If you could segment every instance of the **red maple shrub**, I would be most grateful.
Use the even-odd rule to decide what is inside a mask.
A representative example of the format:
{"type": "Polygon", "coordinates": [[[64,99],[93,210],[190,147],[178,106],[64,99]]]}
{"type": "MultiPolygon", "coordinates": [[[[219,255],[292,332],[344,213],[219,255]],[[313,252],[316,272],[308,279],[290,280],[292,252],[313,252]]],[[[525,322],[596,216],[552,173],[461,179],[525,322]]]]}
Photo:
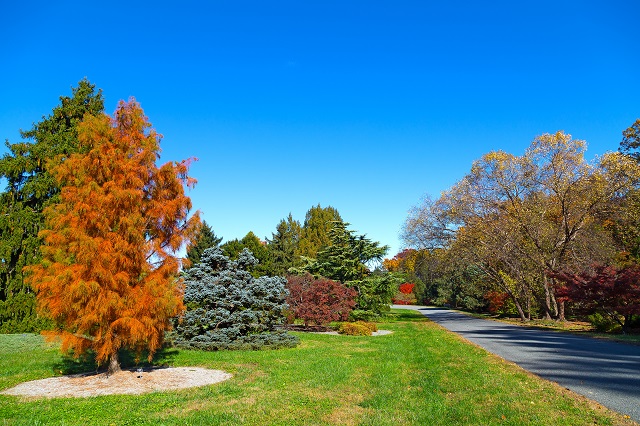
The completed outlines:
{"type": "Polygon", "coordinates": [[[404,294],[408,294],[407,295],[412,293],[415,286],[415,284],[406,282],[408,283],[404,283],[399,286],[399,291],[404,294]]]}
{"type": "Polygon", "coordinates": [[[506,303],[508,299],[508,295],[506,293],[497,291],[489,291],[484,294],[484,298],[489,302],[488,309],[491,314],[503,313],[504,308],[506,303]]]}
{"type": "Polygon", "coordinates": [[[289,276],[287,287],[289,294],[287,302],[295,317],[304,321],[305,326],[314,325],[325,325],[333,321],[345,321],[355,306],[356,290],[345,286],[340,282],[328,279],[315,279],[312,275],[308,274],[304,276],[289,276]]]}
{"type": "Polygon", "coordinates": [[[406,282],[399,285],[398,290],[392,301],[393,304],[400,305],[414,305],[418,302],[413,292],[415,284],[406,282]]]}
{"type": "Polygon", "coordinates": [[[600,265],[595,267],[593,272],[584,272],[580,274],[576,274],[565,272],[551,272],[550,276],[565,284],[557,290],[556,295],[559,300],[565,299],[576,303],[576,308],[587,313],[600,312],[605,314],[620,324],[624,332],[628,328],[633,316],[640,315],[640,266],[634,265],[621,268],[600,265]]]}

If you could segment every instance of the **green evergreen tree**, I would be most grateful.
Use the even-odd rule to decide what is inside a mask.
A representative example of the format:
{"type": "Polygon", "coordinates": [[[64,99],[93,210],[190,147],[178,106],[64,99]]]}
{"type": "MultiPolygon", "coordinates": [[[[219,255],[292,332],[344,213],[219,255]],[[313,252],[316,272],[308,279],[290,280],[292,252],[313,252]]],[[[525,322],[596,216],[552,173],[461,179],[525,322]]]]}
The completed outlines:
{"type": "Polygon", "coordinates": [[[374,317],[388,311],[390,302],[399,284],[398,278],[388,273],[372,273],[373,264],[381,262],[383,257],[388,250],[388,246],[380,246],[380,242],[374,242],[363,235],[356,235],[355,231],[347,229],[349,224],[341,221],[334,221],[333,227],[329,233],[331,244],[317,253],[317,259],[307,267],[310,273],[342,282],[348,287],[356,289],[358,293],[356,300],[356,308],[352,313],[353,319],[365,319],[374,317]]]}
{"type": "Polygon", "coordinates": [[[23,280],[23,267],[40,262],[40,250],[41,240],[37,235],[44,225],[42,212],[45,207],[56,202],[59,191],[58,184],[49,172],[53,165],[79,150],[76,127],[86,114],[96,115],[104,111],[102,92],[84,78],[72,92],[72,97],[60,96],[60,104],[54,108],[49,116],[34,124],[31,130],[20,132],[22,137],[33,142],[5,143],[9,151],[0,160],[0,177],[6,180],[7,186],[4,192],[0,193],[0,332],[23,332],[36,331],[44,325],[44,319],[37,316],[35,309],[35,296],[31,288],[23,280]]]}
{"type": "Polygon", "coordinates": [[[271,268],[271,263],[270,254],[265,242],[261,241],[251,230],[240,240],[235,239],[227,242],[221,246],[223,254],[233,260],[237,260],[242,251],[245,249],[249,250],[258,261],[258,264],[249,268],[249,271],[256,277],[268,274],[271,268]]]}
{"type": "Polygon", "coordinates": [[[285,323],[286,297],[288,293],[285,278],[263,276],[256,278],[247,271],[259,261],[245,248],[238,255],[237,260],[232,260],[223,254],[220,248],[206,249],[202,256],[201,262],[184,273],[185,287],[184,301],[187,308],[183,316],[175,325],[175,342],[178,346],[202,350],[249,349],[272,349],[294,347],[299,343],[298,338],[287,333],[280,327],[285,323]]]}
{"type": "Polygon", "coordinates": [[[268,246],[272,263],[271,275],[286,275],[289,271],[289,269],[300,265],[300,259],[297,253],[301,235],[301,226],[299,222],[293,219],[291,212],[286,220],[282,219],[276,228],[276,233],[272,233],[272,239],[268,241],[268,246]]]}
{"type": "Polygon", "coordinates": [[[194,241],[187,250],[187,258],[192,266],[200,263],[202,255],[207,248],[219,247],[219,246],[223,239],[222,237],[217,237],[212,228],[208,225],[206,221],[203,221],[199,229],[194,241]]]}
{"type": "Polygon", "coordinates": [[[339,212],[334,208],[330,206],[324,208],[319,205],[310,208],[306,214],[305,220],[301,232],[300,241],[298,247],[297,255],[314,259],[320,250],[330,245],[331,239],[329,233],[333,226],[333,222],[342,222],[339,212]]]}
{"type": "Polygon", "coordinates": [[[388,246],[380,246],[380,242],[373,242],[364,235],[356,235],[355,231],[347,229],[348,223],[340,221],[335,221],[329,235],[331,244],[319,252],[311,272],[345,283],[364,279],[370,272],[369,265],[373,262],[380,262],[388,250],[388,246]]]}

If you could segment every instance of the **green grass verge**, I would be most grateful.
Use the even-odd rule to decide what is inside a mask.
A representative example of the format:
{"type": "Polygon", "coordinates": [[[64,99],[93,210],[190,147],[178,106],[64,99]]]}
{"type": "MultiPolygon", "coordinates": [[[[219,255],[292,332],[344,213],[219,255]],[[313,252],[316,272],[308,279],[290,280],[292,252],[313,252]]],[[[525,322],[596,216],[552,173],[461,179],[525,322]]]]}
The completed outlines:
{"type": "MultiPolygon", "coordinates": [[[[0,425],[140,425],[145,424],[164,425],[417,425],[595,425],[633,424],[622,417],[537,378],[463,341],[432,323],[419,313],[401,310],[394,312],[387,323],[380,324],[381,329],[393,330],[393,334],[374,337],[361,337],[298,333],[302,344],[297,348],[274,351],[230,352],[172,351],[165,353],[162,362],[175,366],[198,366],[224,370],[233,374],[233,379],[210,386],[136,396],[126,395],[32,400],[0,395],[0,425]]],[[[23,381],[59,375],[63,362],[55,348],[33,335],[0,335],[0,390],[23,381]]]]}

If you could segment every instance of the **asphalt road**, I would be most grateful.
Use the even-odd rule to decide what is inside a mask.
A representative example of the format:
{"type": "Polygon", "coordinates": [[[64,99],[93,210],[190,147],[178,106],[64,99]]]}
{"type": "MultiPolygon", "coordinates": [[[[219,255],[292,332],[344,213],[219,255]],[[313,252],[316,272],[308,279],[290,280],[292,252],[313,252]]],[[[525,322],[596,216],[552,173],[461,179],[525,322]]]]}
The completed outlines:
{"type": "MultiPolygon", "coordinates": [[[[416,309],[433,321],[493,353],[533,373],[589,398],[617,412],[628,415],[636,421],[640,423],[640,346],[611,342],[559,332],[541,330],[476,318],[445,309],[414,306],[409,309],[416,309]]],[[[408,308],[405,306],[394,306],[398,308],[408,308]]]]}

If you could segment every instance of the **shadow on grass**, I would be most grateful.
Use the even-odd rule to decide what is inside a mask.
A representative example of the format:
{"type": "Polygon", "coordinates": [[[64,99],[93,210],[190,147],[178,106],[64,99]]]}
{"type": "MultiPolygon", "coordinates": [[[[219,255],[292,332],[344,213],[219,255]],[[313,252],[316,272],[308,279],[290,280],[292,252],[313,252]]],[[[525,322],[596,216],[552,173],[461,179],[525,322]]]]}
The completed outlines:
{"type": "MultiPolygon", "coordinates": [[[[178,353],[178,349],[171,347],[166,347],[155,353],[151,362],[148,361],[148,353],[142,353],[137,361],[135,352],[128,350],[120,350],[118,354],[122,370],[137,368],[165,367],[171,364],[173,360],[178,353]]],[[[76,360],[72,355],[62,357],[59,362],[53,364],[53,370],[64,375],[102,372],[107,370],[107,364],[97,365],[95,358],[95,353],[90,351],[76,360]]]]}

